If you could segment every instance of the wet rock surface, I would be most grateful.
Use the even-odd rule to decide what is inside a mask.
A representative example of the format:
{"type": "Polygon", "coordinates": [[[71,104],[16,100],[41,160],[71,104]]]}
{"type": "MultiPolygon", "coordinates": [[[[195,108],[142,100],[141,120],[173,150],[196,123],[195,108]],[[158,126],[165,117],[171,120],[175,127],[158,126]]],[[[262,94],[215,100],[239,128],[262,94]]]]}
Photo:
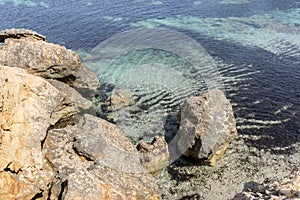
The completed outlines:
{"type": "Polygon", "coordinates": [[[180,116],[181,119],[178,134],[179,135],[178,148],[184,155],[190,156],[213,165],[215,164],[217,159],[223,155],[226,149],[235,136],[237,136],[236,124],[231,104],[222,91],[217,89],[213,89],[202,95],[197,97],[191,97],[186,100],[181,107],[180,116]]]}
{"type": "Polygon", "coordinates": [[[115,89],[105,102],[106,108],[107,110],[112,111],[117,110],[121,108],[135,104],[135,100],[134,99],[129,92],[119,89],[115,89]]]}

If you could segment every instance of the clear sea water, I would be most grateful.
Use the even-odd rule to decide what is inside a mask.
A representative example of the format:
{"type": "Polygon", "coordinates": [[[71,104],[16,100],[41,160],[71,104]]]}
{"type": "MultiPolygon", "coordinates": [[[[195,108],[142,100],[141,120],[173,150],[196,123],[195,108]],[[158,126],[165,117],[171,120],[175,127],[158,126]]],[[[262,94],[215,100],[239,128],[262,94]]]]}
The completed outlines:
{"type": "MultiPolygon", "coordinates": [[[[49,42],[61,44],[78,52],[89,67],[97,71],[97,64],[102,61],[94,58],[104,42],[115,35],[137,28],[147,28],[162,27],[184,34],[198,43],[206,50],[207,54],[203,54],[204,60],[209,57],[207,65],[213,65],[222,79],[224,89],[234,108],[240,135],[258,135],[260,140],[248,141],[258,148],[265,148],[284,153],[284,149],[288,149],[293,144],[300,142],[300,100],[300,1],[294,0],[144,0],[104,0],[100,1],[92,0],[51,0],[47,1],[27,0],[0,0],[0,29],[15,28],[25,28],[34,30],[47,36],[49,42]]],[[[206,87],[200,74],[198,74],[191,64],[174,53],[158,49],[139,49],[121,56],[113,62],[99,78],[104,85],[123,86],[125,90],[130,90],[138,105],[126,111],[121,121],[130,118],[134,120],[127,123],[121,124],[127,134],[133,136],[138,133],[141,138],[158,134],[165,130],[168,120],[174,121],[172,114],[178,109],[178,105],[188,96],[201,93],[206,87]],[[154,123],[157,118],[165,123],[158,125],[154,123]],[[145,80],[152,84],[142,84],[145,80]],[[180,71],[180,78],[176,75],[180,71]]],[[[189,49],[188,43],[182,43],[180,48],[189,49]]],[[[170,36],[164,35],[166,40],[170,36]]],[[[174,35],[174,41],[178,40],[174,35]]]]}

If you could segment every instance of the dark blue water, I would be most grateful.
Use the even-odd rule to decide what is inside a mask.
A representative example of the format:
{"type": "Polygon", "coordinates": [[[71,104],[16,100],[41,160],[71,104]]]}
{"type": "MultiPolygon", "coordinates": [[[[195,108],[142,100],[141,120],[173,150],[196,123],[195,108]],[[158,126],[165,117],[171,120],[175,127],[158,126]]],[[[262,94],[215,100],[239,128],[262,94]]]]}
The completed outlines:
{"type": "MultiPolygon", "coordinates": [[[[15,28],[24,28],[31,29],[46,35],[49,42],[57,43],[78,51],[84,56],[100,43],[113,36],[124,31],[142,27],[163,27],[178,31],[187,35],[202,45],[213,59],[223,79],[227,97],[231,100],[235,110],[238,123],[239,133],[243,135],[260,135],[262,139],[248,142],[260,148],[275,148],[287,147],[300,141],[299,131],[300,89],[300,1],[294,0],[202,0],[198,1],[192,0],[179,1],[171,0],[117,0],[88,0],[68,1],[62,0],[38,1],[0,0],[1,9],[0,14],[0,29],[15,28]]],[[[137,56],[126,59],[127,64],[133,59],[141,59],[137,56]]]]}

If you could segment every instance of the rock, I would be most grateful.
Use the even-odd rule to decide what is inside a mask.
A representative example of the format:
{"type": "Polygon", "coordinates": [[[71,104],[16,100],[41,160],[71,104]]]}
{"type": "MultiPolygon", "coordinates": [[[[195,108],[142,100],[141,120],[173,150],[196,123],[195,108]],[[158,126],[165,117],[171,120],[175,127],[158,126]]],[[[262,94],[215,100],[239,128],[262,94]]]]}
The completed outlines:
{"type": "Polygon", "coordinates": [[[105,109],[109,110],[114,111],[112,110],[117,110],[121,108],[135,104],[135,101],[130,93],[127,92],[127,91],[119,89],[117,89],[113,91],[111,95],[105,102],[105,105],[108,107],[105,109]]]}
{"type": "Polygon", "coordinates": [[[0,99],[1,105],[0,120],[1,121],[0,134],[0,199],[31,199],[36,195],[43,191],[48,192],[48,186],[55,175],[55,171],[51,167],[45,158],[41,150],[41,142],[45,139],[47,131],[50,125],[50,119],[51,113],[63,98],[59,90],[58,90],[42,78],[31,75],[22,69],[0,66],[0,99]]]}
{"type": "Polygon", "coordinates": [[[54,109],[51,115],[51,119],[50,124],[56,128],[60,128],[64,127],[68,125],[73,125],[76,123],[76,119],[80,118],[84,113],[93,113],[93,102],[90,101],[84,98],[74,89],[70,87],[66,84],[56,80],[50,79],[48,79],[48,82],[60,91],[62,91],[64,97],[60,104],[54,109]]]}
{"type": "Polygon", "coordinates": [[[160,199],[160,193],[152,177],[145,172],[140,165],[136,150],[132,144],[126,139],[125,134],[120,131],[116,126],[96,117],[89,115],[85,115],[76,126],[63,129],[56,129],[50,131],[44,145],[46,152],[46,156],[51,164],[58,170],[60,185],[65,183],[65,187],[58,193],[64,193],[64,199],[151,199],[160,199]]]}
{"type": "Polygon", "coordinates": [[[37,32],[25,29],[8,29],[0,31],[0,42],[3,43],[4,43],[7,38],[21,39],[22,38],[28,38],[36,40],[40,40],[45,41],[46,39],[46,37],[45,36],[38,33],[37,32]]]}
{"type": "Polygon", "coordinates": [[[279,181],[275,180],[266,180],[261,184],[254,188],[248,190],[236,195],[233,199],[234,200],[242,200],[263,199],[276,199],[280,200],[289,199],[300,199],[300,172],[299,170],[295,170],[288,176],[279,181]]]}
{"type": "Polygon", "coordinates": [[[0,63],[8,64],[13,67],[9,67],[0,65],[0,199],[10,200],[17,199],[47,199],[54,200],[63,199],[67,200],[80,199],[160,199],[160,192],[152,176],[147,173],[141,165],[138,151],[127,139],[124,133],[114,125],[89,114],[93,104],[85,98],[86,92],[95,90],[98,83],[93,75],[80,63],[79,58],[75,53],[60,46],[48,43],[34,38],[5,38],[5,44],[0,46],[0,63]]]}
{"type": "Polygon", "coordinates": [[[210,165],[214,165],[217,159],[223,155],[227,147],[237,134],[235,119],[231,104],[226,98],[223,92],[217,89],[213,89],[201,96],[191,97],[186,100],[181,107],[181,117],[180,127],[178,133],[179,138],[178,141],[178,148],[181,153],[193,157],[210,164],[210,165]]]}
{"type": "Polygon", "coordinates": [[[137,148],[138,150],[141,154],[141,163],[144,168],[151,174],[155,176],[159,174],[161,170],[165,167],[169,158],[168,144],[167,143],[164,138],[160,136],[156,136],[151,143],[142,142],[138,144],[137,148]]]}
{"type": "Polygon", "coordinates": [[[93,73],[89,71],[87,67],[81,63],[78,55],[74,52],[65,48],[65,47],[58,45],[45,42],[47,41],[40,40],[37,36],[32,39],[16,39],[17,37],[10,37],[15,32],[23,32],[21,31],[7,30],[2,32],[2,35],[5,35],[3,32],[6,32],[6,36],[4,44],[0,46],[0,64],[10,66],[26,69],[29,73],[37,75],[47,79],[55,79],[65,83],[81,92],[85,98],[86,97],[93,95],[97,88],[99,83],[98,79],[93,73]]]}
{"type": "Polygon", "coordinates": [[[180,199],[182,200],[204,200],[204,199],[201,195],[197,194],[194,194],[190,196],[186,196],[182,198],[180,199]]]}

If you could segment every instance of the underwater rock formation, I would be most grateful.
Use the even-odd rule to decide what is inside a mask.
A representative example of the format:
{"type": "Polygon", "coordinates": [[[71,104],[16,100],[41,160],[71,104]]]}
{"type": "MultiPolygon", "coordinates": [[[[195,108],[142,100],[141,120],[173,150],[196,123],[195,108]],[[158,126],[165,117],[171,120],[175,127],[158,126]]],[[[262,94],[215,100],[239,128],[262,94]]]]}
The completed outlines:
{"type": "Polygon", "coordinates": [[[127,91],[119,89],[117,89],[112,92],[111,97],[110,95],[106,101],[105,100],[106,109],[111,111],[115,110],[128,106],[135,104],[135,101],[131,95],[127,91]]]}
{"type": "Polygon", "coordinates": [[[184,155],[191,156],[205,162],[209,163],[210,165],[214,165],[217,159],[223,155],[227,147],[237,134],[235,119],[231,104],[222,91],[217,89],[213,89],[200,96],[188,98],[181,107],[180,119],[180,127],[178,133],[179,137],[178,144],[178,148],[184,155]]]}

